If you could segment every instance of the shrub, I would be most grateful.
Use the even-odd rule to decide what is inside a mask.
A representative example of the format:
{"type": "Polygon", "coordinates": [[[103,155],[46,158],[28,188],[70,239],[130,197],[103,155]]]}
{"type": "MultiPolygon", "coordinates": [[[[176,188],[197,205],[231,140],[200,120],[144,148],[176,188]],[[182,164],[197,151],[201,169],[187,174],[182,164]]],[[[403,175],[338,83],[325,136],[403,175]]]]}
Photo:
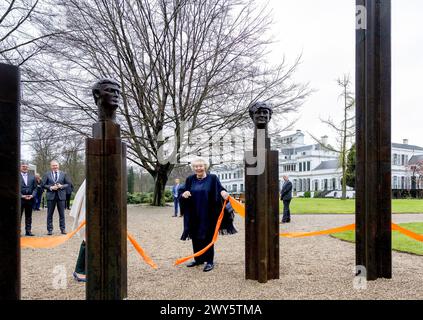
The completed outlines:
{"type": "Polygon", "coordinates": [[[127,203],[130,204],[148,204],[152,203],[153,195],[153,193],[149,193],[143,192],[145,193],[131,193],[133,194],[128,193],[127,196],[127,203]]]}
{"type": "Polygon", "coordinates": [[[169,190],[165,190],[165,202],[173,202],[173,195],[171,191],[169,190]]]}
{"type": "Polygon", "coordinates": [[[311,198],[311,193],[312,192],[308,191],[304,193],[304,198],[311,198]]]}

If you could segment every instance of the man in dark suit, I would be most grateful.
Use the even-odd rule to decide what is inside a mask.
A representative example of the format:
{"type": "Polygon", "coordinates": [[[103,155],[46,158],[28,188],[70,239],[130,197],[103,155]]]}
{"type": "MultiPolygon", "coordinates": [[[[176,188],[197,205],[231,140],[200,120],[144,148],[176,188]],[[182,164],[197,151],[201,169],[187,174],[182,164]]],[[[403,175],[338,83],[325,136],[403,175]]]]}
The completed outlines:
{"type": "Polygon", "coordinates": [[[35,177],[28,172],[28,163],[22,161],[21,166],[20,192],[21,202],[21,220],[24,211],[25,213],[25,236],[33,236],[35,235],[31,232],[32,226],[32,219],[33,201],[36,195],[37,190],[37,186],[36,182],[35,177]]]}
{"type": "Polygon", "coordinates": [[[288,176],[285,175],[284,177],[283,175],[284,183],[282,187],[281,194],[280,198],[283,202],[284,209],[283,214],[282,223],[288,223],[291,221],[290,210],[289,206],[292,199],[292,184],[289,180],[288,176]]]}
{"type": "Polygon", "coordinates": [[[59,163],[56,161],[52,161],[50,164],[51,170],[44,175],[42,183],[44,188],[46,189],[47,207],[47,227],[48,235],[53,235],[53,216],[56,205],[59,213],[60,229],[62,234],[66,234],[65,221],[65,211],[66,193],[66,189],[71,182],[66,173],[59,170],[59,163]]]}
{"type": "Polygon", "coordinates": [[[174,213],[173,217],[177,217],[178,215],[179,204],[178,191],[180,188],[180,181],[179,179],[175,179],[175,184],[172,188],[172,192],[174,201],[174,213]]]}

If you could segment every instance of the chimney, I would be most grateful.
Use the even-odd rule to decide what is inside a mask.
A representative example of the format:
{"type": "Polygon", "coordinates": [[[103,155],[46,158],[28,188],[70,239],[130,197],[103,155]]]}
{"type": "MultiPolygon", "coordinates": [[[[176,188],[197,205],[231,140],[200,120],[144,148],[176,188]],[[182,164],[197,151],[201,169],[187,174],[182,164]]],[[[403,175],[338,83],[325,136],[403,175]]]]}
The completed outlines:
{"type": "Polygon", "coordinates": [[[403,143],[404,145],[408,145],[409,144],[409,140],[407,139],[403,139],[403,143]]]}
{"type": "Polygon", "coordinates": [[[327,145],[328,143],[328,136],[324,136],[322,137],[321,138],[321,142],[323,145],[327,145]]]}

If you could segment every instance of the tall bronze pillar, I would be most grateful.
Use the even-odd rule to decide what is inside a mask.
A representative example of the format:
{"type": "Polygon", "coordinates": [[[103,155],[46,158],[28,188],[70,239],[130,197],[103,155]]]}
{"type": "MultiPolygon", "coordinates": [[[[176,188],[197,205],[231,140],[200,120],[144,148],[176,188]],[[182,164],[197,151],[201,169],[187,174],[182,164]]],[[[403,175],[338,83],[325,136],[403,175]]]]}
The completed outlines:
{"type": "Polygon", "coordinates": [[[245,176],[246,188],[245,198],[246,210],[246,236],[245,240],[246,280],[255,280],[265,284],[268,280],[279,279],[279,171],[278,152],[270,150],[270,141],[267,130],[267,125],[271,118],[272,111],[270,107],[264,103],[256,103],[250,107],[250,115],[255,123],[255,134],[253,152],[246,152],[245,176]]]}
{"type": "Polygon", "coordinates": [[[17,300],[21,298],[20,265],[20,198],[19,173],[20,151],[20,73],[18,68],[10,65],[0,64],[0,177],[0,202],[2,207],[0,217],[0,300],[17,300]]]}
{"type": "Polygon", "coordinates": [[[358,28],[356,34],[356,139],[357,151],[356,184],[356,265],[366,267],[367,280],[373,280],[392,277],[391,211],[391,0],[357,0],[357,5],[366,8],[367,18],[367,29],[358,28]]]}
{"type": "Polygon", "coordinates": [[[113,80],[105,79],[98,82],[93,89],[93,94],[99,110],[99,120],[93,127],[93,138],[87,139],[86,150],[86,158],[87,200],[86,204],[87,220],[86,232],[87,242],[87,281],[86,294],[87,300],[121,300],[127,298],[127,217],[126,196],[127,192],[126,171],[126,144],[122,142],[120,135],[120,126],[115,122],[120,90],[119,84],[113,80]]]}

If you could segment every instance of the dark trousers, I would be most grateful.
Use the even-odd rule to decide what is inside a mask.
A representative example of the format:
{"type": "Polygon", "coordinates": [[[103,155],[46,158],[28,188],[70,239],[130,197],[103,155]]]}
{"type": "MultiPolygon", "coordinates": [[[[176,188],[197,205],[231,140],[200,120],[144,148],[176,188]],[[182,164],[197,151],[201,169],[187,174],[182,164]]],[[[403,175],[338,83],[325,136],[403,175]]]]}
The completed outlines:
{"type": "Polygon", "coordinates": [[[53,231],[53,215],[56,207],[56,205],[59,213],[59,217],[60,229],[61,231],[65,231],[65,200],[61,200],[59,199],[57,193],[54,200],[48,200],[47,203],[48,212],[47,213],[47,229],[49,232],[53,231]]]}
{"type": "Polygon", "coordinates": [[[33,207],[32,209],[33,204],[33,200],[27,200],[21,199],[21,219],[22,221],[23,212],[25,212],[25,231],[26,233],[30,233],[32,228],[32,213],[33,207]]]}
{"type": "Polygon", "coordinates": [[[291,199],[289,200],[283,200],[283,207],[284,205],[283,216],[282,221],[285,222],[289,221],[291,219],[290,210],[289,206],[290,206],[291,199]]]}
{"type": "Polygon", "coordinates": [[[42,194],[37,194],[34,199],[33,204],[33,208],[34,210],[38,210],[40,209],[42,194]]]}
{"type": "Polygon", "coordinates": [[[86,245],[85,241],[82,241],[80,248],[76,265],[75,270],[76,273],[84,275],[86,274],[86,245]]]}
{"type": "Polygon", "coordinates": [[[174,216],[177,216],[178,214],[179,205],[179,201],[177,197],[174,197],[174,216]]]}
{"type": "Polygon", "coordinates": [[[66,209],[70,209],[71,194],[67,194],[66,197],[66,209]]]}
{"type": "MultiPolygon", "coordinates": [[[[195,258],[195,261],[199,263],[205,263],[203,262],[212,263],[214,262],[214,245],[208,249],[204,254],[200,256],[195,258]]],[[[195,253],[205,248],[211,241],[211,238],[210,240],[200,239],[192,239],[193,249],[194,253],[195,253]]]]}

